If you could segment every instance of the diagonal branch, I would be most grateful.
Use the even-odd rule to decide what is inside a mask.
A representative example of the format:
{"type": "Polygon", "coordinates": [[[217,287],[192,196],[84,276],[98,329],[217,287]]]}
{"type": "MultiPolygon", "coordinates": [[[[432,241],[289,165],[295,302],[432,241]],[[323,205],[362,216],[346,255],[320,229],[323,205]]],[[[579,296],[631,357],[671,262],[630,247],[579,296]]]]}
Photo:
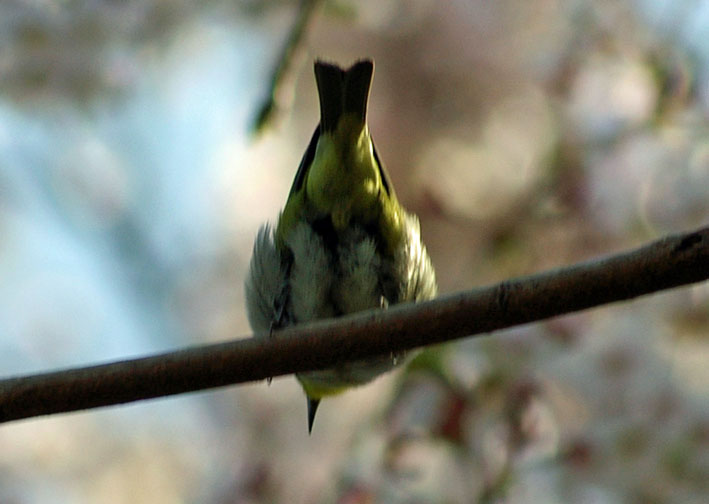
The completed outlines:
{"type": "Polygon", "coordinates": [[[265,379],[270,377],[331,367],[339,363],[486,333],[705,280],[709,277],[709,226],[696,231],[667,237],[632,251],[559,269],[507,281],[496,285],[441,297],[425,303],[398,305],[386,310],[375,310],[275,332],[272,337],[252,338],[191,348],[144,358],[88,367],[0,380],[0,422],[56,413],[86,409],[265,379]]]}
{"type": "Polygon", "coordinates": [[[285,108],[289,108],[289,103],[292,99],[295,76],[295,70],[302,55],[305,38],[313,22],[318,8],[323,0],[301,0],[297,16],[285,42],[272,74],[268,93],[266,98],[260,106],[252,127],[252,132],[258,134],[271,124],[280,111],[285,108]]]}

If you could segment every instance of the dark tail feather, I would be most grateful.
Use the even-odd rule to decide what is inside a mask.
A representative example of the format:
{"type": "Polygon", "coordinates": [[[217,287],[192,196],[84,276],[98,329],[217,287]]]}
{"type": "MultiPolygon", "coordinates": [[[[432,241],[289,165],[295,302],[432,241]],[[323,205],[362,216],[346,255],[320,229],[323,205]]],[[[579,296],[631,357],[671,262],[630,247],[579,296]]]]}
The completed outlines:
{"type": "Polygon", "coordinates": [[[308,397],[307,399],[308,413],[308,429],[309,435],[312,431],[314,420],[320,401],[319,399],[312,399],[308,397]]]}
{"type": "Polygon", "coordinates": [[[316,61],[314,69],[319,94],[321,117],[320,124],[321,128],[321,132],[329,132],[334,131],[343,112],[343,100],[345,81],[345,72],[337,66],[319,61],[316,61]]]}
{"type": "Polygon", "coordinates": [[[374,66],[372,60],[363,60],[356,63],[346,71],[338,66],[320,61],[316,61],[314,69],[319,93],[321,116],[320,126],[322,132],[330,132],[335,130],[341,116],[345,113],[353,113],[364,122],[366,118],[367,104],[374,66]]]}
{"type": "Polygon", "coordinates": [[[344,112],[354,114],[361,119],[363,124],[366,120],[367,106],[374,68],[374,63],[370,60],[363,60],[354,64],[346,73],[345,79],[344,100],[344,112]]]}

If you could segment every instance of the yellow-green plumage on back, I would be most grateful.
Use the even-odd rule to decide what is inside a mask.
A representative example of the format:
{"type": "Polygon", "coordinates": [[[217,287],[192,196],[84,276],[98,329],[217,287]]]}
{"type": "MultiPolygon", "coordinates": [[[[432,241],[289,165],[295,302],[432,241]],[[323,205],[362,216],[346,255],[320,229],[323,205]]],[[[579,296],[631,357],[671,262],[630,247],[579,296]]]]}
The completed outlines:
{"type": "MultiPolygon", "coordinates": [[[[262,333],[290,325],[398,303],[432,298],[436,292],[435,274],[420,237],[418,219],[400,207],[386,172],[377,155],[366,124],[367,103],[373,72],[373,62],[364,59],[346,71],[333,64],[315,62],[315,73],[320,100],[321,118],[297,172],[287,202],[273,233],[268,225],[262,226],[256,240],[246,287],[247,310],[253,330],[262,333]]],[[[366,383],[395,366],[398,356],[383,357],[345,364],[333,369],[297,375],[308,399],[308,417],[310,430],[320,398],[341,392],[345,388],[366,383]]]]}

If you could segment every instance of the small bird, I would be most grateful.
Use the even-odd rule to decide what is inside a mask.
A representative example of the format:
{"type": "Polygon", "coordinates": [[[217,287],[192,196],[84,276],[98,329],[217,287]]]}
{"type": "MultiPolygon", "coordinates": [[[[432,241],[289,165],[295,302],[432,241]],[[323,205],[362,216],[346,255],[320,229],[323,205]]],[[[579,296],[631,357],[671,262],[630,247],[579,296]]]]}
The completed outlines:
{"type": "MultiPolygon", "coordinates": [[[[434,269],[421,238],[418,217],[405,211],[398,201],[390,178],[376,151],[366,123],[367,106],[374,68],[373,60],[361,60],[346,70],[334,64],[316,61],[314,67],[320,103],[320,121],[302,158],[285,205],[274,229],[267,223],[257,233],[245,288],[248,317],[255,334],[270,334],[271,330],[374,308],[386,308],[392,304],[432,299],[437,291],[434,269]]],[[[298,379],[307,397],[309,433],[311,432],[317,408],[322,398],[343,392],[347,388],[364,384],[390,370],[403,360],[401,355],[387,355],[340,365],[333,369],[297,374],[298,379]]]]}

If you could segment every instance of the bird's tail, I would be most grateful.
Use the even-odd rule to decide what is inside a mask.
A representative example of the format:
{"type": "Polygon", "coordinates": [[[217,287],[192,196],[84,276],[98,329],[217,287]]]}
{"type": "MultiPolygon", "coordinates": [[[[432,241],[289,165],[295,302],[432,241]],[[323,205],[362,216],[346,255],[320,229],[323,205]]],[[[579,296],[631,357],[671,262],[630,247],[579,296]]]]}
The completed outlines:
{"type": "Polygon", "coordinates": [[[363,126],[366,121],[367,104],[374,68],[373,60],[361,60],[346,70],[336,65],[320,61],[316,61],[314,69],[319,93],[321,116],[320,122],[321,132],[332,132],[336,129],[341,117],[345,115],[351,115],[361,121],[363,126]]]}

